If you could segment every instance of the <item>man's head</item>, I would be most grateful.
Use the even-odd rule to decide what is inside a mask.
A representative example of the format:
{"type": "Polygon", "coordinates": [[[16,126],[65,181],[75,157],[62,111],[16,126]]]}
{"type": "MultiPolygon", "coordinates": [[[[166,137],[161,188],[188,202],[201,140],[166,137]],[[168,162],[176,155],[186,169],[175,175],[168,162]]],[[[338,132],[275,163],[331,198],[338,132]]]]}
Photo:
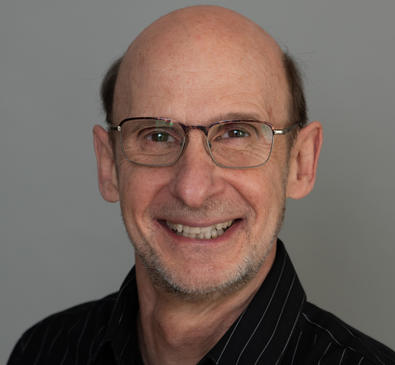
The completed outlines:
{"type": "MultiPolygon", "coordinates": [[[[172,166],[162,167],[139,166],[127,160],[121,150],[118,135],[114,136],[114,151],[107,131],[95,126],[94,134],[99,173],[99,184],[103,197],[109,201],[120,201],[125,226],[136,250],[136,268],[157,285],[193,297],[205,295],[214,291],[234,291],[269,267],[274,257],[274,243],[282,222],[286,197],[300,198],[308,193],[313,187],[318,156],[321,144],[321,126],[317,123],[313,123],[299,131],[290,151],[287,136],[276,136],[270,158],[264,166],[248,169],[230,169],[217,166],[210,158],[203,143],[204,136],[200,130],[190,130],[188,145],[181,158],[172,166]],[[214,232],[209,240],[198,238],[199,233],[214,232]]],[[[290,98],[300,84],[294,82],[298,76],[290,59],[286,57],[272,38],[253,22],[230,10],[212,6],[198,6],[175,11],[161,18],[143,31],[131,45],[119,64],[113,68],[114,95],[112,103],[107,95],[107,106],[112,125],[119,125],[122,120],[132,117],[165,117],[190,125],[209,125],[222,119],[252,119],[269,122],[277,129],[287,127],[296,122],[294,114],[296,105],[301,111],[297,118],[306,119],[303,94],[299,92],[299,98],[290,98]]]]}

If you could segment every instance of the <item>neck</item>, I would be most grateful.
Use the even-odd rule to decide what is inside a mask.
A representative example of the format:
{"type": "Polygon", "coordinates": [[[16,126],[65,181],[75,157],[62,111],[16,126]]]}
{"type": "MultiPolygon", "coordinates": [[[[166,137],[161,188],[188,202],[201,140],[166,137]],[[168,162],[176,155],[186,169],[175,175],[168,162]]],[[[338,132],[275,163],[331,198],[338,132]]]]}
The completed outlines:
{"type": "Polygon", "coordinates": [[[246,308],[267,275],[273,263],[276,249],[274,245],[261,268],[255,277],[242,288],[237,291],[226,296],[221,295],[208,297],[200,301],[189,301],[174,295],[154,285],[141,261],[136,256],[136,274],[139,296],[140,311],[138,317],[139,344],[144,361],[148,365],[161,364],[165,365],[176,364],[196,364],[221,338],[246,308]]]}

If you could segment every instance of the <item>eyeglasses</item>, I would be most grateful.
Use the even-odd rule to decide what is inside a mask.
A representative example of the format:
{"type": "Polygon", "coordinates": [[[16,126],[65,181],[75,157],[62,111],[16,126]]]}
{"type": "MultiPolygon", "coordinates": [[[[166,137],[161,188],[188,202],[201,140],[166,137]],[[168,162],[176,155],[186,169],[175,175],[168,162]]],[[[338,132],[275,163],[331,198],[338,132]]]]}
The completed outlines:
{"type": "Polygon", "coordinates": [[[274,135],[285,135],[301,123],[297,123],[285,129],[274,129],[270,123],[253,120],[226,120],[213,123],[208,126],[188,126],[169,119],[152,117],[136,117],[124,119],[118,126],[111,126],[109,129],[120,132],[120,144],[125,158],[131,162],[139,165],[157,167],[170,166],[176,163],[185,150],[189,140],[189,131],[196,128],[205,134],[205,149],[215,164],[221,167],[240,169],[258,167],[264,165],[270,157],[273,145],[274,135]]]}

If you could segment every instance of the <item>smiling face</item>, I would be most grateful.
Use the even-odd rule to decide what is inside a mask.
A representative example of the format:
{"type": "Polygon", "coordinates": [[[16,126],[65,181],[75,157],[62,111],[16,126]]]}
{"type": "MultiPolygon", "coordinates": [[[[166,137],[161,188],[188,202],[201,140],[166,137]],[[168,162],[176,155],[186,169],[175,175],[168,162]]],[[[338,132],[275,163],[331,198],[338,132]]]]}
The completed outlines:
{"type": "MultiPolygon", "coordinates": [[[[203,134],[200,130],[190,130],[189,143],[182,157],[171,167],[148,167],[132,164],[124,158],[117,143],[116,161],[118,178],[116,184],[125,226],[136,251],[136,265],[139,275],[145,275],[158,286],[189,296],[200,296],[217,290],[234,291],[272,263],[274,256],[274,243],[281,225],[284,211],[288,169],[286,137],[275,137],[274,148],[269,161],[263,167],[248,169],[227,169],[216,166],[205,149],[203,134]]],[[[228,10],[212,7],[196,7],[172,13],[160,19],[144,31],[130,47],[122,63],[115,92],[114,124],[119,124],[122,119],[139,116],[167,117],[189,125],[208,125],[215,121],[234,117],[267,121],[273,124],[276,129],[287,125],[288,90],[283,68],[281,51],[272,39],[252,22],[228,10]]]]}

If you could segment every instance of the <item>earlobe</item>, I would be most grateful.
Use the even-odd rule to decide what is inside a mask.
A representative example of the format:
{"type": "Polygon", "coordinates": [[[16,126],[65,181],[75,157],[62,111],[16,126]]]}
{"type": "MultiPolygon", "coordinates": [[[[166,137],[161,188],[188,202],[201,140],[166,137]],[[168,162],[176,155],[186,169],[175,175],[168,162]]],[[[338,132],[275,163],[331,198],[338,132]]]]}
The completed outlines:
{"type": "Polygon", "coordinates": [[[317,170],[318,160],[321,149],[323,137],[322,132],[322,125],[316,121],[309,124],[305,127],[301,129],[293,146],[291,152],[289,164],[289,171],[287,185],[287,197],[298,199],[302,198],[310,193],[314,186],[317,170]]]}
{"type": "Polygon", "coordinates": [[[94,146],[97,163],[98,183],[101,194],[104,199],[109,202],[115,202],[119,200],[118,181],[116,172],[115,157],[108,132],[102,127],[97,125],[93,128],[94,146]]]}

